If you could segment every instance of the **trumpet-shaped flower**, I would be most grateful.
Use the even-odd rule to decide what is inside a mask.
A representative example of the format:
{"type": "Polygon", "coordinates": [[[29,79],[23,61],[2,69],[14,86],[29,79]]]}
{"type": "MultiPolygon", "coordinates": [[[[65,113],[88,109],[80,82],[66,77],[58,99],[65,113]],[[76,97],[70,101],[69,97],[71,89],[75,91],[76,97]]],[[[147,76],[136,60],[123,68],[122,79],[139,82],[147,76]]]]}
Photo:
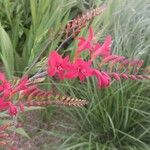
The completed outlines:
{"type": "Polygon", "coordinates": [[[93,33],[92,27],[89,28],[89,33],[87,39],[83,38],[85,37],[80,37],[78,38],[79,42],[78,43],[78,47],[77,52],[79,53],[87,49],[91,49],[92,47],[91,43],[94,36],[93,33]]]}
{"type": "Polygon", "coordinates": [[[65,77],[69,79],[70,79],[74,78],[79,77],[80,81],[84,81],[85,78],[93,75],[92,74],[93,69],[89,66],[91,65],[91,61],[89,61],[87,62],[81,59],[77,59],[75,63],[70,65],[68,68],[68,72],[66,72],[65,77]]]}
{"type": "Polygon", "coordinates": [[[56,73],[60,79],[64,79],[64,75],[66,66],[68,65],[69,57],[65,57],[64,60],[56,51],[52,51],[50,54],[49,58],[48,59],[48,72],[49,76],[53,77],[56,73]]]}
{"type": "Polygon", "coordinates": [[[93,60],[98,56],[102,56],[104,58],[110,55],[111,55],[111,48],[112,40],[111,36],[107,36],[103,44],[102,45],[98,43],[96,43],[93,47],[91,57],[92,61],[93,60]]]}

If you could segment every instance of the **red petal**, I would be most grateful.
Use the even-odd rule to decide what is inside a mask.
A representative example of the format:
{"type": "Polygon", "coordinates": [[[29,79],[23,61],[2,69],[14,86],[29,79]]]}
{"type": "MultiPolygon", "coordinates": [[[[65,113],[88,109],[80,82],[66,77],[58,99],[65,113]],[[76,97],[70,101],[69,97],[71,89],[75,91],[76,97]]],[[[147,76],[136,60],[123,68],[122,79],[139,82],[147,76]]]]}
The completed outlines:
{"type": "Polygon", "coordinates": [[[7,109],[9,107],[9,103],[8,102],[4,102],[3,99],[0,99],[0,111],[7,109]]]}
{"type": "Polygon", "coordinates": [[[69,56],[66,56],[63,61],[62,64],[62,65],[66,65],[67,64],[69,60],[69,56]]]}
{"type": "Polygon", "coordinates": [[[77,51],[80,52],[85,51],[83,50],[89,49],[90,46],[89,45],[87,41],[86,41],[79,46],[77,51]]]}
{"type": "Polygon", "coordinates": [[[3,83],[5,81],[5,77],[4,73],[0,73],[0,79],[3,83]]]}
{"type": "Polygon", "coordinates": [[[74,71],[69,71],[71,72],[67,72],[65,75],[65,78],[70,79],[76,78],[78,75],[78,73],[74,71]]]}
{"type": "Polygon", "coordinates": [[[111,53],[111,48],[112,40],[111,36],[107,36],[103,44],[99,50],[98,55],[101,55],[102,57],[106,57],[110,55],[111,53]]]}
{"type": "Polygon", "coordinates": [[[81,82],[83,82],[85,78],[86,77],[82,74],[79,74],[79,78],[81,82]]]}
{"type": "Polygon", "coordinates": [[[59,71],[58,73],[58,77],[62,80],[64,80],[64,71],[59,71]]]}
{"type": "Polygon", "coordinates": [[[48,70],[49,77],[50,75],[51,77],[55,75],[56,71],[56,68],[54,67],[49,67],[48,70]]]}
{"type": "Polygon", "coordinates": [[[55,66],[57,63],[61,63],[62,62],[62,58],[56,51],[52,51],[49,56],[48,60],[48,64],[51,66],[55,66]]]}
{"type": "Polygon", "coordinates": [[[78,47],[82,45],[82,44],[86,42],[85,38],[83,37],[79,37],[78,40],[79,40],[78,45],[78,47]]]}

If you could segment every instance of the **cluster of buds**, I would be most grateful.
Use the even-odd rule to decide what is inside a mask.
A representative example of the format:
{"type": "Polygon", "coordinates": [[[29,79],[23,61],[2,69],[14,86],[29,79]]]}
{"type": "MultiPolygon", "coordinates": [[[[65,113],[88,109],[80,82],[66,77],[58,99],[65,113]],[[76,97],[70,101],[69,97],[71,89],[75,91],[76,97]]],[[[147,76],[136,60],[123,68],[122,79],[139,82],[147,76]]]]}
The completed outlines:
{"type": "Polygon", "coordinates": [[[13,124],[11,123],[6,123],[8,124],[1,125],[0,128],[0,146],[3,146],[7,144],[7,140],[8,140],[10,136],[8,132],[7,133],[7,129],[11,127],[13,124]]]}
{"type": "Polygon", "coordinates": [[[22,99],[24,96],[26,100],[24,104],[27,106],[42,106],[57,105],[74,106],[80,106],[78,107],[86,105],[88,102],[85,100],[80,99],[71,97],[69,96],[64,96],[60,94],[57,94],[55,95],[48,91],[45,91],[38,88],[38,87],[34,85],[32,86],[31,86],[27,89],[22,92],[21,95],[22,99]]]}
{"type": "Polygon", "coordinates": [[[6,122],[0,125],[0,148],[5,146],[7,149],[12,150],[18,150],[18,149],[15,145],[19,144],[17,142],[19,141],[15,140],[15,141],[13,140],[19,136],[11,129],[14,129],[14,127],[16,128],[20,128],[24,125],[23,124],[19,122],[16,124],[14,122],[10,122],[8,123],[6,122]]]}
{"type": "Polygon", "coordinates": [[[74,36],[80,32],[81,28],[85,27],[88,21],[92,20],[94,17],[100,15],[106,8],[106,4],[104,4],[99,7],[97,7],[94,9],[89,10],[85,13],[80,16],[77,17],[72,20],[69,21],[66,26],[66,37],[67,39],[70,34],[71,34],[75,35],[74,36]]]}

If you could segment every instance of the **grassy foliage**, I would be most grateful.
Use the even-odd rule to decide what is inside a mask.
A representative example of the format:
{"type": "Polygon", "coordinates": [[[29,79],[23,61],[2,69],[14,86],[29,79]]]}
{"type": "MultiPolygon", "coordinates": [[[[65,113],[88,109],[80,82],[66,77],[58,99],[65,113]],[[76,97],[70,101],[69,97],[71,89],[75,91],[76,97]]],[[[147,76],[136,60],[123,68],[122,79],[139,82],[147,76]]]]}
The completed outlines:
{"type": "Polygon", "coordinates": [[[63,143],[60,148],[61,149],[93,149],[128,149],[134,148],[149,149],[149,139],[150,135],[149,131],[150,123],[149,117],[150,113],[149,105],[150,105],[149,100],[150,94],[149,96],[148,90],[150,87],[147,83],[134,83],[134,81],[120,83],[116,84],[112,83],[111,88],[107,89],[100,90],[95,87],[95,80],[89,81],[87,85],[83,86],[78,85],[78,88],[69,88],[71,93],[72,93],[79,97],[88,99],[91,103],[85,108],[78,109],[80,108],[70,110],[66,109],[67,114],[66,114],[69,118],[71,124],[64,123],[66,129],[71,127],[73,131],[72,134],[68,134],[64,137],[65,139],[63,143]]]}
{"type": "MultiPolygon", "coordinates": [[[[1,42],[0,46],[1,52],[1,58],[4,62],[7,74],[11,74],[11,75],[15,73],[20,74],[28,70],[34,61],[35,64],[34,59],[38,58],[40,59],[43,53],[46,54],[51,50],[55,49],[58,45],[61,40],[62,34],[61,34],[65,27],[66,23],[69,19],[70,10],[76,6],[76,9],[80,2],[75,0],[71,1],[67,0],[58,1],[48,0],[43,1],[43,0],[37,1],[39,0],[33,0],[21,1],[23,0],[15,1],[7,0],[5,1],[0,1],[0,20],[1,24],[0,31],[1,29],[0,36],[1,42]],[[45,45],[49,45],[46,47],[45,49],[45,45]],[[8,62],[6,63],[6,59],[8,62]]],[[[82,2],[81,5],[82,7],[82,2]]]]}
{"type": "Polygon", "coordinates": [[[13,74],[14,70],[14,55],[13,51],[14,52],[12,44],[8,35],[5,31],[1,25],[0,26],[0,43],[2,52],[1,53],[1,58],[5,66],[6,70],[6,71],[8,74],[9,78],[11,78],[13,74]]]}

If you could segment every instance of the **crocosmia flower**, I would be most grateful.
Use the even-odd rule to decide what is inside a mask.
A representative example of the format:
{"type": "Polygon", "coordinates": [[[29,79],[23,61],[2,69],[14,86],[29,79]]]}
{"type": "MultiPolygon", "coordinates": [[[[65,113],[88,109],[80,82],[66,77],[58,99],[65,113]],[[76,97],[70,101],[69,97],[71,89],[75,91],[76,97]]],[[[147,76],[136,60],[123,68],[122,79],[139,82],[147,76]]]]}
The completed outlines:
{"type": "Polygon", "coordinates": [[[83,38],[85,37],[80,37],[78,38],[79,42],[78,43],[78,47],[77,52],[81,52],[87,49],[91,49],[92,47],[91,43],[94,35],[93,36],[93,31],[91,26],[89,29],[89,33],[87,39],[83,38]]]}
{"type": "Polygon", "coordinates": [[[49,76],[53,77],[53,76],[57,74],[60,79],[64,79],[65,68],[67,67],[69,59],[69,57],[65,57],[63,60],[62,56],[59,55],[56,51],[52,51],[50,54],[50,55],[48,59],[48,72],[49,76]]]}
{"type": "Polygon", "coordinates": [[[103,44],[102,45],[98,43],[94,43],[96,44],[93,46],[91,57],[92,60],[96,58],[98,56],[100,56],[104,58],[110,55],[111,55],[111,48],[112,40],[111,36],[107,36],[103,44]]]}
{"type": "Polygon", "coordinates": [[[87,62],[81,59],[77,59],[74,64],[71,64],[68,68],[68,72],[66,72],[65,77],[69,79],[70,79],[74,78],[79,77],[80,81],[84,81],[85,78],[91,76],[92,76],[92,71],[94,70],[90,67],[91,65],[91,61],[89,61],[87,62]]]}

